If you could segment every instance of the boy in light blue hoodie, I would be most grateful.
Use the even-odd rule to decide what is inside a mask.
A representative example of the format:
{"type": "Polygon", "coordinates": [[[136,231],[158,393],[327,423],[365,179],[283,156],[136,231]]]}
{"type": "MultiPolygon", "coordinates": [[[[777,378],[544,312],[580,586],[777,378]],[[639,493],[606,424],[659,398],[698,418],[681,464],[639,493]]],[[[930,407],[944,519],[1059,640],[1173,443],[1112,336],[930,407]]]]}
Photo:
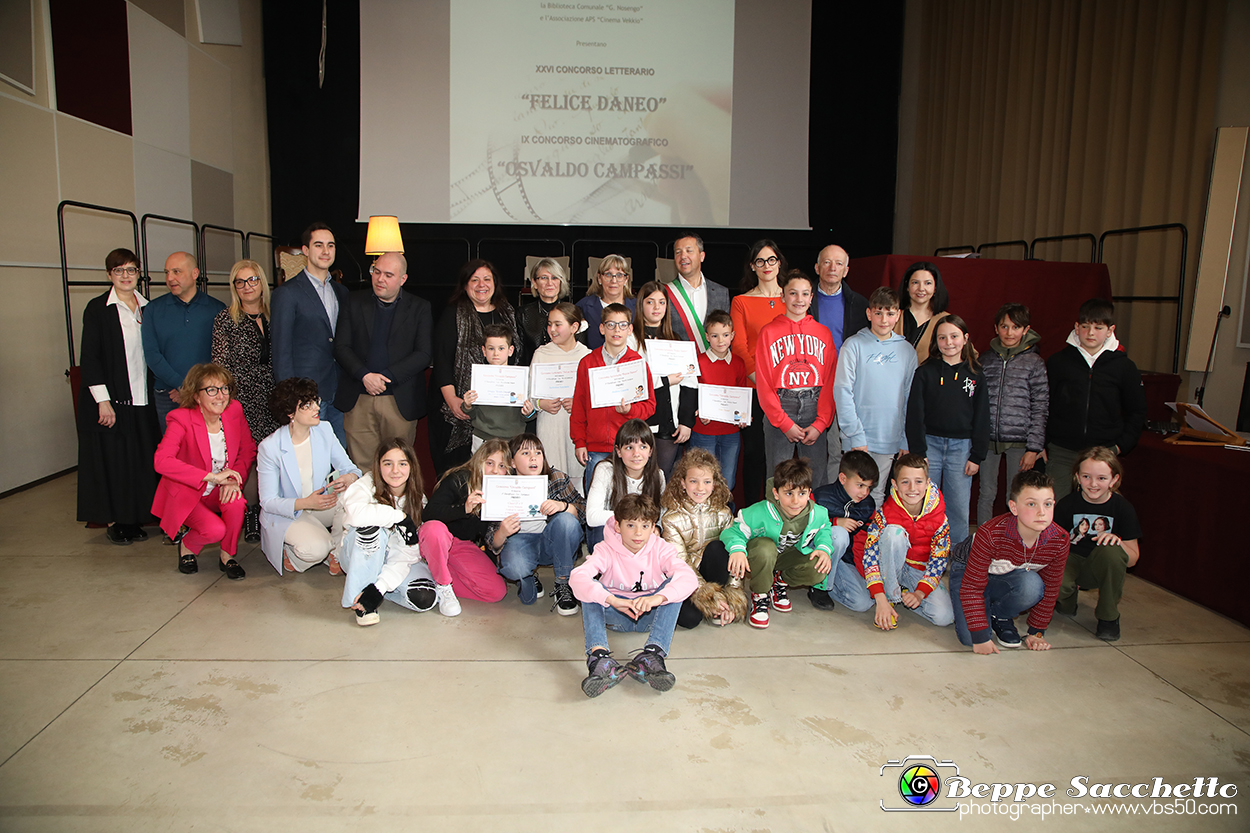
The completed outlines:
{"type": "Polygon", "coordinates": [[[838,355],[833,392],[843,449],[867,451],[878,465],[880,476],[871,494],[877,507],[882,505],[892,460],[896,453],[906,452],[905,417],[912,379],[918,363],[915,349],[904,337],[894,332],[893,328],[901,312],[898,292],[888,287],[879,287],[870,296],[868,314],[870,326],[846,339],[838,355]]]}

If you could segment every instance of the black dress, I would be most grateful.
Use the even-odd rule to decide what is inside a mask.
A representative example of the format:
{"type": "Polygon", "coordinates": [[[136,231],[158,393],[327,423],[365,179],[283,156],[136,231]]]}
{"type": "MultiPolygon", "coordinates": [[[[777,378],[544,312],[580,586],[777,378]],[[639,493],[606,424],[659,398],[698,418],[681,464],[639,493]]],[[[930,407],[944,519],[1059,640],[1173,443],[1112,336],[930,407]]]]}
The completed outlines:
{"type": "Polygon", "coordinates": [[[81,375],[77,419],[79,450],[77,515],[79,521],[102,524],[112,521],[122,525],[142,525],[152,520],[151,510],[157,479],[153,466],[154,453],[159,440],[153,377],[144,364],[147,404],[139,407],[133,404],[122,328],[118,313],[130,314],[124,305],[108,306],[111,290],[88,302],[84,311],[80,359],[81,375]],[[117,418],[112,428],[99,425],[99,408],[89,388],[94,385],[106,385],[117,418]]]}
{"type": "Polygon", "coordinates": [[[254,441],[257,445],[279,427],[267,404],[275,386],[272,364],[270,324],[261,314],[258,320],[245,313],[237,324],[231,317],[228,309],[219,311],[215,318],[212,333],[211,357],[213,362],[226,368],[236,377],[237,397],[241,404],[254,441]]]}

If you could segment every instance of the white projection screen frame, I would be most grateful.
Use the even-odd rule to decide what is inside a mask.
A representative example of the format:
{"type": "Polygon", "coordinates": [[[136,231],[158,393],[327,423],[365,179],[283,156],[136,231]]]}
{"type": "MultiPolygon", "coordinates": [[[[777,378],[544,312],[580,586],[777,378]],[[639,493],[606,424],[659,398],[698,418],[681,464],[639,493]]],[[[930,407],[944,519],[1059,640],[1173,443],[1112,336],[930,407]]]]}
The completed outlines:
{"type": "Polygon", "coordinates": [[[494,223],[807,229],[811,0],[674,0],[613,4],[517,0],[361,0],[361,138],[359,218],[388,213],[410,223],[494,223]]]}

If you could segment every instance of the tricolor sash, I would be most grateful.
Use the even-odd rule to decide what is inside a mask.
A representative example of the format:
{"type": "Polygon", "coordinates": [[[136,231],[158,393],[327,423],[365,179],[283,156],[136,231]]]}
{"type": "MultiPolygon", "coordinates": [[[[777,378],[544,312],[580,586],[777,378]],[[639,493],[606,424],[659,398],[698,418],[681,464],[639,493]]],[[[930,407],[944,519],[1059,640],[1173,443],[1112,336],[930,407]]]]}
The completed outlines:
{"type": "Polygon", "coordinates": [[[681,319],[687,334],[696,344],[701,352],[706,352],[709,345],[703,325],[696,312],[693,304],[682,285],[681,277],[679,277],[667,285],[667,293],[672,304],[681,319]]]}

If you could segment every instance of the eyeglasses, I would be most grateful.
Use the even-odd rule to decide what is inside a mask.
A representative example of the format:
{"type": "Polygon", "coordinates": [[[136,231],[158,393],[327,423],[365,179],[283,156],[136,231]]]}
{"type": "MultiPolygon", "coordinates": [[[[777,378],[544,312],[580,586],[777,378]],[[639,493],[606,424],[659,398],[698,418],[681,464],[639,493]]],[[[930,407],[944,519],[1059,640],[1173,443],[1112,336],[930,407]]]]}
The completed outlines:
{"type": "Polygon", "coordinates": [[[320,399],[298,405],[298,409],[302,411],[320,410],[321,406],[321,401],[320,399]]]}
{"type": "Polygon", "coordinates": [[[246,286],[254,287],[260,283],[260,278],[257,276],[252,276],[247,278],[236,278],[233,282],[233,284],[236,289],[240,289],[246,286]]]}
{"type": "Polygon", "coordinates": [[[199,389],[199,391],[207,393],[210,397],[214,397],[220,394],[229,394],[230,390],[228,386],[223,385],[221,386],[207,386],[199,389]]]}
{"type": "Polygon", "coordinates": [[[132,265],[128,267],[117,267],[111,270],[110,274],[115,277],[135,277],[138,273],[138,269],[132,265]]]}
{"type": "Polygon", "coordinates": [[[771,256],[767,258],[758,258],[751,262],[757,268],[763,268],[766,266],[776,266],[779,262],[779,258],[776,256],[771,256]]]}
{"type": "Polygon", "coordinates": [[[607,273],[603,273],[601,277],[606,280],[610,279],[613,280],[624,280],[629,276],[625,273],[619,272],[611,272],[607,273]]]}
{"type": "Polygon", "coordinates": [[[630,322],[626,321],[613,321],[609,322],[603,322],[604,327],[609,330],[627,330],[632,326],[630,322]]]}
{"type": "Polygon", "coordinates": [[[375,266],[370,268],[370,274],[372,277],[376,277],[384,275],[389,278],[393,278],[398,277],[392,272],[384,272],[375,266]]]}

